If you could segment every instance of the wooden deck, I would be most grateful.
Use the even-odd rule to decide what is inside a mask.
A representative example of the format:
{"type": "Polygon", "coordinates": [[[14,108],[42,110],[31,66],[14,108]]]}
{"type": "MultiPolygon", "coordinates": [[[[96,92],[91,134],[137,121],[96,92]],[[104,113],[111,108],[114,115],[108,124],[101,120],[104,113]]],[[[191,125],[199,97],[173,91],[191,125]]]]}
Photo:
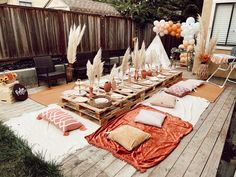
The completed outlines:
{"type": "MultiPolygon", "coordinates": [[[[74,176],[93,177],[97,176],[102,177],[108,177],[113,176],[118,177],[152,177],[156,176],[160,177],[165,176],[172,177],[181,177],[179,176],[192,177],[198,176],[207,177],[216,176],[217,170],[224,145],[225,140],[232,116],[236,94],[236,85],[228,84],[226,89],[217,100],[216,102],[210,104],[206,111],[204,112],[191,133],[182,139],[182,140],[175,150],[164,160],[160,163],[152,168],[148,169],[145,173],[141,173],[132,166],[112,156],[112,154],[107,151],[90,145],[80,150],[64,159],[62,167],[65,176],[74,176]]],[[[1,104],[0,115],[0,120],[5,121],[12,117],[20,116],[23,113],[38,110],[45,107],[29,99],[27,101],[20,103],[16,103],[12,105],[1,104]]]]}

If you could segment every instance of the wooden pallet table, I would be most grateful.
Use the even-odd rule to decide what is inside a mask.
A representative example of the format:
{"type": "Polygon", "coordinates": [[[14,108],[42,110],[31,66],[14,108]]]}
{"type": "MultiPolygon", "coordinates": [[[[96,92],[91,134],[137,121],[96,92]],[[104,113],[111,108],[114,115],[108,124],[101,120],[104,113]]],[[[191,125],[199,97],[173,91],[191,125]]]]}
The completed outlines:
{"type": "MultiPolygon", "coordinates": [[[[109,107],[105,107],[107,108],[100,109],[91,105],[87,102],[83,103],[77,103],[73,101],[74,100],[67,97],[62,97],[62,101],[64,102],[64,107],[72,110],[79,114],[81,116],[89,119],[96,120],[97,120],[100,125],[104,125],[107,121],[113,118],[115,118],[121,115],[129,110],[135,105],[140,102],[150,97],[154,94],[158,92],[161,88],[170,86],[171,85],[177,82],[182,79],[182,72],[176,72],[174,73],[170,73],[172,74],[165,77],[167,78],[160,80],[156,81],[152,81],[152,83],[148,85],[144,83],[144,80],[140,80],[137,82],[131,81],[133,82],[129,83],[125,81],[123,86],[119,86],[113,93],[121,95],[123,97],[120,99],[112,99],[112,105],[109,107]],[[132,92],[124,92],[125,88],[126,89],[132,90],[132,92]],[[134,87],[134,85],[138,85],[140,87],[134,87]]],[[[100,95],[104,95],[106,94],[102,88],[101,88],[100,95]]]]}

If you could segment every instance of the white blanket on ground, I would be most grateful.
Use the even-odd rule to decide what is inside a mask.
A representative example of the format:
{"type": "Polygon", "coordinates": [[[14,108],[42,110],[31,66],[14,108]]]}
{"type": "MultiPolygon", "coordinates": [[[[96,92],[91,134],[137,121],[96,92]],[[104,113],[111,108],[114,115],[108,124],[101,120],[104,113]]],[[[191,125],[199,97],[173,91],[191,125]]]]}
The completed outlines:
{"type": "Polygon", "coordinates": [[[177,98],[178,102],[177,100],[174,110],[173,108],[167,108],[158,106],[154,106],[152,105],[148,102],[151,98],[148,99],[141,103],[143,104],[151,107],[161,111],[166,112],[173,115],[178,117],[185,121],[187,121],[193,125],[193,126],[196,124],[199,119],[201,115],[208,106],[210,102],[203,98],[187,95],[182,98],[177,98]]]}
{"type": "Polygon", "coordinates": [[[98,125],[90,121],[83,118],[72,112],[64,110],[71,115],[85,126],[87,130],[83,131],[79,130],[75,130],[70,132],[69,136],[63,136],[63,132],[52,124],[49,124],[48,121],[42,120],[37,120],[36,118],[38,114],[48,109],[53,108],[61,108],[56,105],[51,105],[46,108],[42,109],[42,110],[24,114],[21,117],[13,118],[6,122],[4,124],[10,127],[10,129],[14,131],[16,135],[26,140],[32,149],[33,153],[40,153],[44,155],[47,162],[53,160],[59,163],[67,156],[72,153],[73,153],[77,150],[82,148],[88,145],[88,143],[84,137],[96,131],[99,127],[98,125]]]}

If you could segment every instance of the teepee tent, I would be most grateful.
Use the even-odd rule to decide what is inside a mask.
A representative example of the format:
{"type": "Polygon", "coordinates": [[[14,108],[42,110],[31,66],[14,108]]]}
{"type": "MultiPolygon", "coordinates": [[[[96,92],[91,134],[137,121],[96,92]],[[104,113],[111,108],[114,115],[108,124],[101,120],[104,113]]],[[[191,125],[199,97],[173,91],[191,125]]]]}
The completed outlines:
{"type": "Polygon", "coordinates": [[[164,69],[167,69],[169,67],[170,63],[170,61],[166,52],[163,45],[161,40],[160,39],[159,35],[156,35],[156,36],[153,40],[149,46],[146,51],[146,62],[148,63],[150,58],[148,57],[153,49],[154,50],[155,50],[158,57],[155,59],[158,60],[154,63],[157,63],[159,65],[161,64],[164,69]]]}

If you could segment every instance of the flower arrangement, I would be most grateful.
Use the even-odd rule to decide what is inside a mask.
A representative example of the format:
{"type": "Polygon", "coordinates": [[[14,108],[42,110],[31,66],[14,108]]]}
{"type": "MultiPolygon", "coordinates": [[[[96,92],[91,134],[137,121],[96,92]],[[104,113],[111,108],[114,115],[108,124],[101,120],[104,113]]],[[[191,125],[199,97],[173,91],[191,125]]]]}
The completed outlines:
{"type": "Polygon", "coordinates": [[[11,73],[7,73],[0,76],[0,83],[3,84],[8,84],[14,82],[16,80],[17,74],[13,72],[9,72],[11,73]]]}
{"type": "Polygon", "coordinates": [[[205,64],[209,61],[210,57],[208,54],[200,54],[199,57],[200,62],[203,64],[205,64]]]}

